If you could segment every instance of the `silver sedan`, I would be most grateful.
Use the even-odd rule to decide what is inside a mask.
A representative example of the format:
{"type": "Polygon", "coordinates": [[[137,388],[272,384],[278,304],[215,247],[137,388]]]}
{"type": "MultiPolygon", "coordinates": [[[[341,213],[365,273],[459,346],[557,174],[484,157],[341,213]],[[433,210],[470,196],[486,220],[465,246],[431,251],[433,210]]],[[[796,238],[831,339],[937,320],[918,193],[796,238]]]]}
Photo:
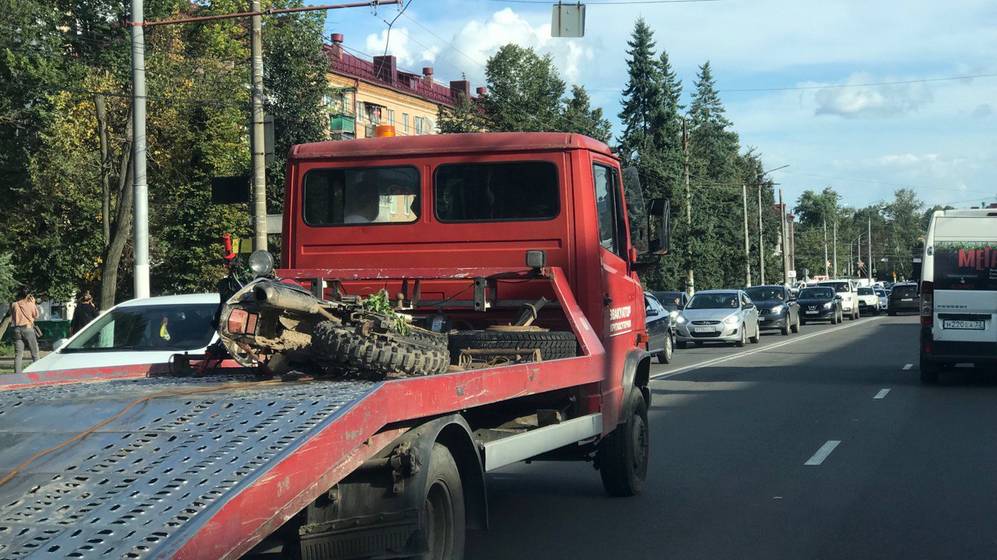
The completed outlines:
{"type": "Polygon", "coordinates": [[[678,348],[685,348],[690,342],[700,345],[705,342],[714,342],[733,343],[739,346],[744,346],[746,342],[757,343],[759,339],[758,310],[743,290],[707,290],[696,293],[677,318],[676,340],[678,348]]]}

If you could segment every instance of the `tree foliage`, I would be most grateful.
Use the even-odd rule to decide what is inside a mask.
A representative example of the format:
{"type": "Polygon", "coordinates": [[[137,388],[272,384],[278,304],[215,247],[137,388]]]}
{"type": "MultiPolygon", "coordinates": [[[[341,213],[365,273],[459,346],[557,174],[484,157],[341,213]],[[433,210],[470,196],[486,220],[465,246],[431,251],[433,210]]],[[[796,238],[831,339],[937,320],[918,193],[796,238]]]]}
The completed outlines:
{"type": "Polygon", "coordinates": [[[565,103],[562,115],[563,125],[563,130],[583,134],[601,141],[608,144],[611,137],[611,124],[605,119],[601,108],[592,108],[590,98],[584,87],[579,85],[573,85],[571,95],[565,103]]]}
{"type": "Polygon", "coordinates": [[[481,100],[489,121],[489,129],[497,131],[555,131],[560,129],[562,124],[562,98],[565,92],[565,82],[560,78],[550,55],[539,56],[532,48],[526,48],[513,44],[505,44],[486,62],[486,80],[488,92],[481,100]]]}
{"type": "Polygon", "coordinates": [[[437,122],[440,133],[467,133],[482,132],[487,128],[482,108],[479,103],[465,95],[460,94],[452,108],[442,105],[438,107],[437,122]]]}

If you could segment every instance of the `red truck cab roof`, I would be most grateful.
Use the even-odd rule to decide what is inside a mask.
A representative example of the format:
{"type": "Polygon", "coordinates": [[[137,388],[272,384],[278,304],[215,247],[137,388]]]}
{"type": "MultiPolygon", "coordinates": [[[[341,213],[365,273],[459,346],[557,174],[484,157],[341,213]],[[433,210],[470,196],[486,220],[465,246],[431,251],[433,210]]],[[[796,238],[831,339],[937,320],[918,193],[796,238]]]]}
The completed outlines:
{"type": "Polygon", "coordinates": [[[481,152],[559,151],[577,149],[588,150],[613,157],[612,151],[606,144],[580,134],[556,132],[503,132],[499,133],[475,133],[385,137],[346,141],[327,141],[294,146],[291,151],[291,159],[338,159],[391,156],[481,152]]]}

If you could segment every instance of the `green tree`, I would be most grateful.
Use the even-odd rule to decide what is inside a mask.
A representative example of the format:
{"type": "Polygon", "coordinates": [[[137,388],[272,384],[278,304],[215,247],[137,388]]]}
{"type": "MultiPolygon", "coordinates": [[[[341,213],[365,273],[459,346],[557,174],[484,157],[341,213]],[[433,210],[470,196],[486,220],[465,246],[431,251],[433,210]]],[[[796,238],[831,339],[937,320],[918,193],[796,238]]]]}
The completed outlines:
{"type": "Polygon", "coordinates": [[[622,107],[619,117],[623,129],[618,141],[620,156],[626,164],[637,166],[642,186],[649,196],[658,196],[661,191],[660,153],[662,148],[659,141],[667,120],[662,83],[661,69],[655,58],[653,32],[642,18],[638,18],[628,44],[627,57],[628,78],[622,94],[622,107]]]}
{"type": "MultiPolygon", "coordinates": [[[[329,62],[323,50],[324,13],[315,12],[267,18],[263,34],[265,65],[264,79],[266,99],[265,111],[274,118],[274,162],[268,166],[267,174],[269,211],[279,213],[283,206],[286,163],[290,147],[296,144],[323,140],[328,126],[323,100],[329,88],[325,78],[329,62]]],[[[301,0],[275,1],[271,7],[280,8],[302,6],[301,0]]]]}
{"type": "Polygon", "coordinates": [[[532,48],[525,48],[511,43],[503,46],[486,62],[486,80],[488,92],[481,100],[489,122],[488,129],[496,131],[556,131],[562,127],[562,98],[565,92],[565,83],[559,76],[550,55],[539,56],[532,48]]]}
{"type": "Polygon", "coordinates": [[[744,283],[744,249],[738,250],[738,231],[743,231],[739,209],[741,205],[740,180],[738,165],[739,147],[737,135],[731,130],[732,124],[726,117],[725,110],[717,90],[708,61],[700,67],[688,114],[689,126],[689,155],[693,189],[693,228],[689,234],[694,262],[686,265],[695,267],[698,288],[739,285],[744,283]]]}
{"type": "Polygon", "coordinates": [[[912,271],[912,256],[923,244],[924,237],[926,232],[921,226],[923,217],[923,203],[913,190],[904,188],[895,191],[893,200],[885,206],[884,212],[890,223],[889,241],[895,260],[891,262],[892,267],[900,277],[910,278],[912,271]]]}
{"type": "Polygon", "coordinates": [[[563,131],[575,132],[586,135],[606,143],[610,142],[611,134],[611,123],[603,117],[602,108],[592,108],[590,98],[584,87],[579,85],[573,85],[571,95],[566,101],[562,117],[563,121],[563,131]]]}
{"type": "Polygon", "coordinates": [[[485,130],[485,122],[480,105],[466,95],[460,94],[452,108],[440,105],[438,109],[437,122],[440,133],[466,133],[481,132],[485,130]]]}

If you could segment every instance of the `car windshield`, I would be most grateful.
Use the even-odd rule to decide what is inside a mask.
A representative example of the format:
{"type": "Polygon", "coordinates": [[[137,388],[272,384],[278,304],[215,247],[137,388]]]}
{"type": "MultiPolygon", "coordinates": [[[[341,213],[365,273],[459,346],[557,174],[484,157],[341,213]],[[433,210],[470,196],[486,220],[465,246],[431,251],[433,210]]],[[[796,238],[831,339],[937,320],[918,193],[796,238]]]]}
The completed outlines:
{"type": "Polygon", "coordinates": [[[723,309],[721,308],[734,309],[739,308],[737,293],[717,293],[715,294],[696,294],[690,301],[685,309],[723,309]]]}
{"type": "Polygon", "coordinates": [[[859,294],[857,295],[875,295],[875,291],[871,288],[859,288],[857,293],[859,294]]]}
{"type": "Polygon", "coordinates": [[[654,292],[654,294],[663,307],[664,307],[670,311],[678,310],[681,306],[682,296],[682,292],[674,291],[668,291],[664,292],[654,292]]]}
{"type": "Polygon", "coordinates": [[[846,282],[835,282],[833,283],[823,283],[820,285],[829,287],[835,290],[836,292],[840,293],[849,292],[849,284],[846,282]]]}
{"type": "Polygon", "coordinates": [[[745,290],[748,295],[753,301],[776,300],[785,301],[784,289],[777,287],[753,287],[745,290]]]}
{"type": "Polygon", "coordinates": [[[831,288],[804,288],[799,295],[800,299],[827,299],[833,297],[833,292],[831,288]]]}
{"type": "Polygon", "coordinates": [[[60,351],[69,353],[82,352],[149,351],[171,350],[175,351],[192,350],[205,347],[209,344],[214,333],[212,322],[217,304],[180,304],[176,305],[161,305],[131,306],[115,308],[92,323],[60,351]]]}

